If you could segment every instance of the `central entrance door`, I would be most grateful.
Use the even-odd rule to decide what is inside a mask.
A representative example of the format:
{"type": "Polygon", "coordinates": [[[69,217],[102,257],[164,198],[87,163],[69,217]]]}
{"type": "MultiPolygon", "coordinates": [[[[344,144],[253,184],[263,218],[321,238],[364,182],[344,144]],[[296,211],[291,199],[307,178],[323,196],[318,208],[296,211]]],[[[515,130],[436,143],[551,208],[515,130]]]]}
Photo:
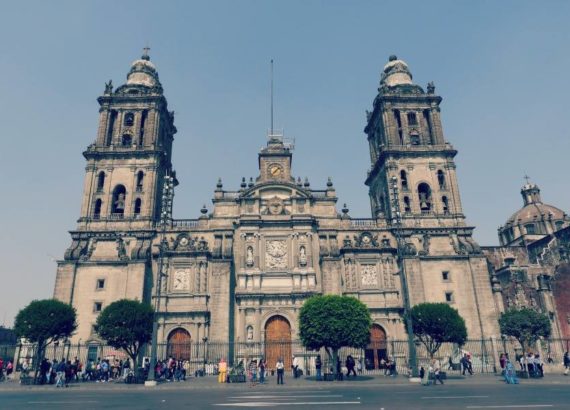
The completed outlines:
{"type": "Polygon", "coordinates": [[[171,332],[168,338],[167,353],[168,356],[171,356],[177,360],[190,360],[191,342],[191,337],[188,331],[181,328],[177,328],[171,332]]]}
{"type": "Polygon", "coordinates": [[[381,369],[380,362],[382,359],[386,360],[387,356],[387,349],[386,334],[383,328],[377,324],[373,324],[370,333],[370,342],[365,351],[365,368],[368,370],[377,369],[381,369]]]}
{"type": "Polygon", "coordinates": [[[291,327],[289,321],[282,316],[278,315],[270,318],[265,325],[265,357],[269,369],[274,369],[278,359],[282,357],[286,371],[291,368],[292,360],[291,333],[291,327]]]}

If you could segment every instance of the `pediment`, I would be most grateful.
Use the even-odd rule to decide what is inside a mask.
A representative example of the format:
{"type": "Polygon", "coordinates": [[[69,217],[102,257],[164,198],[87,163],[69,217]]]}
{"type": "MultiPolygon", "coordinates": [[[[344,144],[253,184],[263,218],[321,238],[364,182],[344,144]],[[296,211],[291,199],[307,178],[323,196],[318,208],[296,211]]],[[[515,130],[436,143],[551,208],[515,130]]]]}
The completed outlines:
{"type": "Polygon", "coordinates": [[[242,194],[242,198],[259,198],[267,200],[268,199],[278,198],[284,200],[294,197],[309,198],[311,193],[294,184],[270,182],[253,186],[242,194]]]}

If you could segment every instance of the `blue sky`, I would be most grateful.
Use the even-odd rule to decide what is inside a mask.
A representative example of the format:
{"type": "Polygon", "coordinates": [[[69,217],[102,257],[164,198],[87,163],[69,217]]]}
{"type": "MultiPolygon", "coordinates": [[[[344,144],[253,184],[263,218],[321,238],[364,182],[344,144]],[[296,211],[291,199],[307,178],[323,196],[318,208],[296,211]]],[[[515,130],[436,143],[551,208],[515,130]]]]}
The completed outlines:
{"type": "Polygon", "coordinates": [[[540,185],[545,202],[570,210],[567,165],[570,148],[567,97],[570,90],[569,2],[559,1],[401,1],[138,1],[2,1],[0,20],[0,184],[0,280],[3,285],[0,300],[0,322],[11,323],[16,312],[32,299],[52,296],[56,264],[71,241],[67,231],[74,228],[79,212],[85,163],[81,153],[95,138],[98,115],[97,97],[103,92],[105,82],[112,78],[115,85],[123,83],[131,63],[148,43],[177,124],[173,161],[181,183],[175,194],[175,218],[196,218],[203,203],[209,206],[217,178],[222,177],[226,190],[238,188],[241,176],[257,176],[257,152],[264,143],[269,121],[269,60],[275,59],[276,126],[297,140],[293,164],[295,175],[308,176],[314,188],[323,187],[331,175],[342,203],[346,201],[354,217],[370,217],[367,190],[363,183],[370,160],[363,131],[365,115],[375,97],[380,71],[391,53],[407,61],[419,85],[434,81],[443,100],[442,114],[445,137],[460,151],[456,158],[463,205],[469,223],[477,227],[475,237],[483,245],[497,244],[496,228],[521,206],[520,190],[525,172],[540,185]]]}

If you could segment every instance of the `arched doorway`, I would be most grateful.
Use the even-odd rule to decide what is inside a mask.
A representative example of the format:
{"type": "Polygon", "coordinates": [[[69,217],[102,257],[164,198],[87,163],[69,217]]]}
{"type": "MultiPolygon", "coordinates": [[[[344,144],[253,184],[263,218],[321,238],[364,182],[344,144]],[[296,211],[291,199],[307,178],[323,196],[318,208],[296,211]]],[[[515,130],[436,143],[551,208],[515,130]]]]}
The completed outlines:
{"type": "Polygon", "coordinates": [[[167,356],[171,356],[177,360],[190,360],[191,344],[191,337],[188,331],[181,328],[177,328],[172,331],[168,336],[167,351],[167,356]]]}
{"type": "Polygon", "coordinates": [[[285,317],[278,315],[272,317],[266,322],[265,329],[265,357],[269,368],[275,368],[278,359],[282,357],[286,369],[290,369],[292,364],[291,333],[291,327],[289,322],[285,317]]]}
{"type": "Polygon", "coordinates": [[[380,363],[382,359],[386,360],[387,356],[387,350],[386,333],[383,328],[379,325],[373,323],[370,333],[370,342],[365,351],[365,366],[367,370],[380,369],[380,363]]]}

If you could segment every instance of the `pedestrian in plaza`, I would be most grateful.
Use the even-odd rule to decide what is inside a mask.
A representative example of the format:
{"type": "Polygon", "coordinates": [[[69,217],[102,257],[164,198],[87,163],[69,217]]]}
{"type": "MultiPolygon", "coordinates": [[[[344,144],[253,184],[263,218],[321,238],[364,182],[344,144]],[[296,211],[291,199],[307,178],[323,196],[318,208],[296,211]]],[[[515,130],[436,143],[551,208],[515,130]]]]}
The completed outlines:
{"type": "Polygon", "coordinates": [[[248,367],[248,372],[250,380],[250,387],[256,386],[255,385],[257,381],[257,361],[253,359],[249,362],[248,367]]]}
{"type": "Polygon", "coordinates": [[[218,366],[218,383],[224,383],[226,382],[227,364],[224,358],[222,358],[219,363],[218,366]]]}
{"type": "Polygon", "coordinates": [[[54,366],[58,366],[56,368],[56,388],[60,387],[64,387],[65,373],[65,364],[64,360],[61,360],[58,364],[54,359],[54,366]]]}
{"type": "Polygon", "coordinates": [[[292,358],[292,365],[293,375],[295,379],[299,377],[298,372],[298,371],[300,364],[298,357],[297,357],[293,355],[292,358]]]}
{"type": "Polygon", "coordinates": [[[462,375],[465,375],[465,372],[468,371],[470,375],[473,375],[472,368],[467,354],[465,353],[461,359],[462,373],[462,375]]]}
{"type": "Polygon", "coordinates": [[[434,385],[437,385],[437,381],[438,381],[443,385],[444,383],[441,377],[441,368],[439,360],[433,358],[432,363],[433,370],[434,376],[434,385]]]}
{"type": "Polygon", "coordinates": [[[6,378],[9,379],[13,371],[13,364],[11,360],[9,360],[6,366],[6,378]]]}
{"type": "Polygon", "coordinates": [[[260,384],[264,384],[265,382],[266,362],[264,358],[262,357],[260,360],[258,365],[259,381],[260,384]]]}
{"type": "Polygon", "coordinates": [[[565,368],[564,373],[565,377],[566,375],[567,377],[570,372],[570,358],[569,353],[567,350],[564,354],[563,359],[563,364],[565,368]]]}
{"type": "Polygon", "coordinates": [[[277,376],[277,384],[284,384],[284,363],[282,358],[279,358],[276,364],[277,376]]]}
{"type": "Polygon", "coordinates": [[[504,374],[506,363],[507,358],[505,353],[502,353],[500,356],[500,361],[499,359],[501,370],[502,370],[502,374],[504,374]]]}
{"type": "Polygon", "coordinates": [[[322,370],[322,360],[320,354],[318,354],[315,360],[316,375],[316,379],[317,381],[321,381],[322,379],[321,368],[322,370]]]}
{"type": "Polygon", "coordinates": [[[128,357],[127,360],[124,361],[122,365],[122,377],[124,381],[127,377],[129,373],[130,369],[130,360],[128,357]]]}
{"type": "Polygon", "coordinates": [[[352,355],[348,355],[346,359],[345,364],[347,368],[347,380],[352,372],[355,378],[357,377],[356,370],[355,372],[355,367],[356,363],[352,355]]]}
{"type": "Polygon", "coordinates": [[[514,366],[508,358],[507,359],[505,369],[504,377],[507,384],[518,384],[518,379],[516,375],[516,370],[514,366]]]}

